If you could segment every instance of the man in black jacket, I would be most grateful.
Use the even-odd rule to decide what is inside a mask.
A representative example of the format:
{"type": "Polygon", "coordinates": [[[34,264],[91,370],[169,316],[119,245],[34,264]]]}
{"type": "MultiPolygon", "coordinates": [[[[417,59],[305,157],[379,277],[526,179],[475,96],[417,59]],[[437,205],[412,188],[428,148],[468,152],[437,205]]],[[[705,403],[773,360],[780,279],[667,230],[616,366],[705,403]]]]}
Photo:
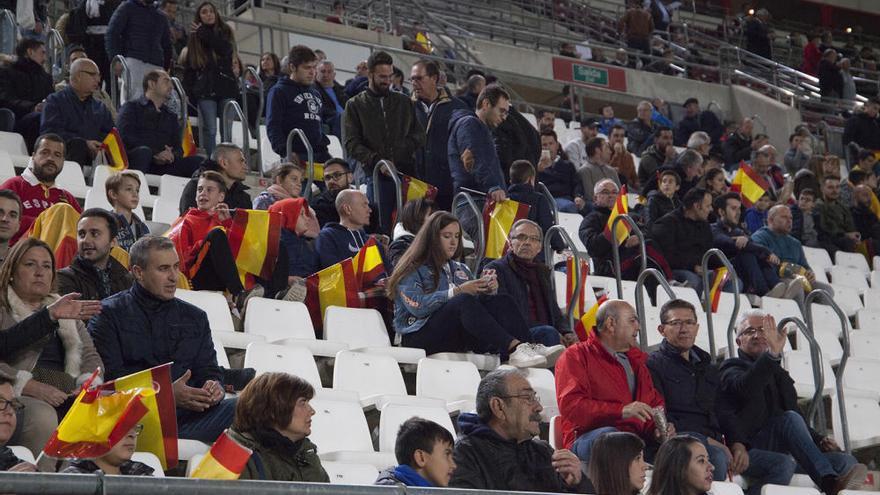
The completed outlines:
{"type": "Polygon", "coordinates": [[[841,490],[862,485],[866,474],[866,467],[850,455],[842,452],[833,437],[823,435],[809,427],[798,407],[796,390],[792,378],[782,366],[782,355],[787,337],[784,331],[777,330],[775,318],[755,309],[741,314],[736,325],[738,357],[726,360],[721,366],[721,381],[719,397],[719,411],[724,410],[722,428],[755,448],[790,454],[825,494],[836,494],[841,490]]]}
{"type": "MultiPolygon", "coordinates": [[[[614,276],[613,261],[613,247],[610,240],[605,234],[605,229],[613,206],[619,193],[619,187],[611,179],[603,179],[594,186],[594,209],[584,218],[579,228],[579,237],[593,259],[596,275],[605,276],[614,276]]],[[[630,235],[620,248],[621,270],[622,278],[629,280],[635,280],[638,275],[639,267],[637,263],[629,262],[629,260],[634,260],[641,254],[638,248],[639,240],[635,235],[630,235]]]]}
{"type": "Polygon", "coordinates": [[[201,167],[194,173],[193,177],[185,187],[181,197],[179,207],[181,216],[189,209],[196,206],[196,190],[199,177],[202,172],[209,170],[218,172],[225,180],[227,187],[227,192],[224,201],[230,209],[240,208],[247,209],[252,209],[252,200],[247,191],[249,187],[243,184],[247,173],[247,165],[242,151],[237,145],[229,143],[220,143],[215,148],[210,159],[205,161],[201,167]]]}
{"type": "Polygon", "coordinates": [[[506,119],[493,130],[495,145],[500,163],[503,176],[507,177],[512,163],[517,160],[527,160],[531,163],[537,163],[540,158],[541,150],[540,136],[537,130],[520,112],[515,109],[514,105],[510,105],[506,119]]]}
{"type": "Polygon", "coordinates": [[[521,219],[514,223],[511,229],[508,241],[509,249],[505,256],[488,264],[486,268],[494,270],[498,281],[498,293],[510,295],[523,317],[528,323],[533,338],[548,347],[561,344],[568,346],[579,340],[570,327],[568,320],[560,311],[550,278],[552,274],[551,269],[544,263],[540,261],[538,256],[543,250],[543,241],[542,230],[533,220],[521,219]]]}
{"type": "Polygon", "coordinates": [[[133,282],[133,278],[126,268],[110,254],[119,229],[116,218],[109,212],[100,208],[92,208],[83,212],[77,225],[77,255],[70,265],[58,271],[59,294],[80,293],[83,299],[100,300],[130,288],[133,282]]]}
{"type": "Polygon", "coordinates": [[[873,99],[866,103],[862,111],[855,112],[846,122],[843,137],[843,145],[846,146],[853,142],[862,148],[870,150],[880,150],[880,122],[878,122],[878,114],[880,114],[880,101],[873,99]]]}
{"type": "Polygon", "coordinates": [[[9,109],[15,114],[16,120],[14,130],[23,136],[29,153],[33,153],[33,145],[39,134],[41,114],[45,98],[54,92],[52,76],[43,69],[46,58],[46,49],[42,41],[27,38],[23,38],[16,47],[17,58],[14,63],[0,71],[0,107],[9,109]]]}
{"type": "MultiPolygon", "coordinates": [[[[667,418],[681,432],[699,438],[706,447],[715,470],[715,481],[724,481],[730,475],[742,475],[750,480],[747,495],[759,495],[764,484],[788,485],[796,467],[794,462],[788,455],[757,449],[748,449],[744,440],[731,435],[725,438],[716,410],[716,396],[720,382],[719,369],[707,352],[694,345],[699,328],[695,307],[690,303],[677,298],[664,303],[660,311],[660,324],[657,329],[664,338],[659,349],[651,354],[647,363],[655,388],[664,396],[667,418]]],[[[720,412],[729,415],[729,410],[720,412]]]]}
{"type": "Polygon", "coordinates": [[[728,171],[736,169],[741,161],[750,161],[753,149],[752,142],[753,122],[751,118],[744,118],[737,129],[728,135],[727,139],[722,145],[722,151],[724,156],[725,166],[728,171]]]}
{"type": "Polygon", "coordinates": [[[476,406],[477,414],[468,413],[460,415],[458,421],[462,433],[456,443],[453,456],[457,467],[449,483],[449,487],[484,490],[587,493],[588,480],[581,470],[581,462],[571,451],[564,449],[555,450],[545,442],[536,438],[539,432],[541,407],[538,395],[519,370],[499,369],[488,374],[481,381],[477,391],[476,406]]]}
{"type": "Polygon", "coordinates": [[[700,188],[693,188],[684,196],[681,207],[662,217],[651,226],[651,238],[657,242],[659,249],[667,260],[676,280],[684,282],[701,294],[703,289],[702,258],[705,252],[713,247],[713,237],[708,218],[712,208],[712,196],[707,190],[700,188]]]}

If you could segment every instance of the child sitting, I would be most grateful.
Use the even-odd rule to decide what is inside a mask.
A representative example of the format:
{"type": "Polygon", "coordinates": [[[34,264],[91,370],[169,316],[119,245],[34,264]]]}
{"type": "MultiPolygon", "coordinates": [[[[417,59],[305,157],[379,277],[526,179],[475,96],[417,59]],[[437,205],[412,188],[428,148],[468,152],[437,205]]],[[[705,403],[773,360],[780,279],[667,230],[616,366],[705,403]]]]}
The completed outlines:
{"type": "Polygon", "coordinates": [[[652,225],[655,221],[679,207],[681,203],[676,194],[680,187],[681,183],[681,179],[677,172],[671,169],[666,169],[661,171],[658,181],[658,189],[650,192],[648,196],[648,207],[647,225],[652,225]]]}
{"type": "Polygon", "coordinates": [[[154,469],[140,462],[131,460],[136,448],[137,438],[143,429],[143,425],[139,424],[133,428],[104,455],[94,459],[83,459],[73,460],[63,473],[88,474],[100,472],[111,475],[148,476],[153,476],[154,469]]]}
{"type": "Polygon", "coordinates": [[[753,234],[767,223],[768,211],[773,201],[770,199],[769,192],[765,192],[757,202],[751,207],[746,210],[745,219],[746,226],[749,233],[753,234]]]}
{"type": "Polygon", "coordinates": [[[435,422],[417,417],[413,417],[404,422],[399,429],[395,445],[395,455],[399,465],[380,473],[375,485],[396,485],[434,487],[447,487],[452,474],[456,467],[453,457],[454,439],[450,432],[435,422]]]}
{"type": "Polygon", "coordinates": [[[138,206],[139,200],[140,179],[137,174],[125,171],[109,176],[105,183],[106,196],[113,208],[113,212],[119,224],[119,232],[117,238],[118,245],[126,251],[140,238],[149,234],[150,232],[147,226],[133,211],[138,206]]]}

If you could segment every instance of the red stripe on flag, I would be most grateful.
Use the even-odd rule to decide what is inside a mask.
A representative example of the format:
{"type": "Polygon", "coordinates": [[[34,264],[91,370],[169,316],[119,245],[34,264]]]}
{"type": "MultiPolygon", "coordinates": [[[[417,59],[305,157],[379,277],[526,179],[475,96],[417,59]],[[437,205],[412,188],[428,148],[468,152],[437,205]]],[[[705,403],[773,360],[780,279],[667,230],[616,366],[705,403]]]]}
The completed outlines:
{"type": "Polygon", "coordinates": [[[230,228],[226,229],[227,237],[232,254],[233,260],[236,260],[243,244],[243,237],[247,228],[248,218],[248,214],[247,210],[241,209],[236,209],[230,228]]]}
{"type": "Polygon", "coordinates": [[[267,280],[271,279],[277,260],[279,254],[281,226],[283,221],[281,213],[269,213],[269,228],[267,246],[267,250],[263,265],[259,277],[267,280]]]}

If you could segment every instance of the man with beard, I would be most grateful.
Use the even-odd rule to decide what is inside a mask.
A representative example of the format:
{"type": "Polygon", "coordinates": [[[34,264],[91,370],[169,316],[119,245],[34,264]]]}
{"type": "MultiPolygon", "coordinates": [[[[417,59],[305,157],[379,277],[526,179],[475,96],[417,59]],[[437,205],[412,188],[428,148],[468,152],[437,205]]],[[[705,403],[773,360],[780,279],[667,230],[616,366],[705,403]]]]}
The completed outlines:
{"type": "Polygon", "coordinates": [[[21,219],[22,204],[20,199],[16,193],[8,189],[0,189],[0,264],[6,257],[8,252],[11,247],[10,240],[18,233],[21,219]]]}
{"type": "Polygon", "coordinates": [[[317,79],[314,87],[318,92],[321,98],[323,104],[321,117],[324,128],[325,134],[331,134],[341,138],[341,121],[345,106],[348,98],[344,91],[344,87],[335,80],[336,74],[334,63],[328,60],[324,60],[318,63],[317,79]]]}
{"type": "Polygon", "coordinates": [[[16,193],[21,200],[22,205],[20,221],[20,227],[17,234],[9,241],[10,245],[14,244],[22,234],[28,230],[38,215],[56,203],[63,202],[70,204],[78,212],[82,212],[81,208],[77,201],[71,193],[55,186],[55,180],[63,169],[65,148],[64,140],[56,134],[45,134],[37,138],[34,152],[25,171],[21,175],[9,179],[0,185],[0,189],[9,189],[16,193]]]}
{"type": "Polygon", "coordinates": [[[133,277],[122,264],[109,254],[115,242],[119,227],[115,217],[109,212],[100,208],[91,208],[83,212],[77,225],[77,254],[70,265],[58,271],[59,294],[79,293],[84,300],[100,300],[132,287],[133,277]]]}

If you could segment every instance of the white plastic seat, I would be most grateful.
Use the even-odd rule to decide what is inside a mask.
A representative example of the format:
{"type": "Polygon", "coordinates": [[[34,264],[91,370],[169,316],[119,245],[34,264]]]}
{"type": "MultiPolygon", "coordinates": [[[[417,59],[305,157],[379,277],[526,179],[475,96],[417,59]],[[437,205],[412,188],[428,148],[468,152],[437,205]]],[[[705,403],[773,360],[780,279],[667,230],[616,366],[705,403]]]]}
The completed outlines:
{"type": "Polygon", "coordinates": [[[160,179],[159,192],[159,197],[170,199],[175,201],[179,201],[187,184],[192,179],[183,177],[179,177],[169,174],[163,174],[160,179]]]}
{"type": "Polygon", "coordinates": [[[176,289],[176,297],[197,307],[206,312],[212,335],[218,338],[226,348],[245,349],[250,342],[265,342],[264,336],[236,332],[226,299],[221,293],[209,291],[194,291],[183,289],[176,289]]]}
{"type": "MultiPolygon", "coordinates": [[[[828,333],[832,334],[837,338],[841,338],[841,322],[837,313],[829,306],[818,304],[813,304],[810,309],[812,315],[814,331],[816,334],[823,333],[828,333]]],[[[845,322],[846,326],[851,329],[851,325],[848,319],[845,322]]],[[[846,312],[844,308],[842,308],[846,312]]]]}
{"type": "Polygon", "coordinates": [[[870,271],[870,267],[868,266],[868,262],[864,255],[857,253],[852,253],[838,250],[835,255],[835,265],[855,268],[867,275],[870,271]]]}
{"type": "Polygon", "coordinates": [[[11,155],[22,155],[27,156],[28,154],[26,144],[22,135],[14,132],[0,132],[0,148],[11,155]]]}
{"type": "Polygon", "coordinates": [[[313,355],[324,357],[335,357],[336,353],[349,348],[348,343],[316,339],[315,333],[310,314],[306,305],[300,302],[286,301],[255,297],[248,300],[244,323],[244,332],[248,334],[261,335],[270,343],[288,346],[297,346],[309,349],[313,355]]]}
{"type": "Polygon", "coordinates": [[[575,213],[570,213],[560,212],[559,217],[558,224],[562,226],[566,232],[571,238],[578,252],[587,252],[586,248],[580,239],[578,234],[580,225],[584,218],[582,215],[575,213]]]}
{"type": "Polygon", "coordinates": [[[452,361],[468,361],[474,364],[480,371],[490,371],[495,369],[500,366],[500,359],[498,355],[492,354],[480,354],[469,352],[443,352],[427,356],[432,359],[452,361]]]}
{"type": "Polygon", "coordinates": [[[165,477],[161,462],[157,456],[150,452],[134,452],[130,460],[140,462],[154,469],[153,476],[156,477],[165,477]]]}
{"type": "Polygon", "coordinates": [[[331,157],[336,158],[344,159],[344,152],[339,138],[334,135],[330,134],[326,136],[329,138],[328,151],[331,157]]]}
{"type": "Polygon", "coordinates": [[[399,362],[406,364],[416,364],[421,359],[426,357],[424,349],[401,347],[392,347],[385,324],[379,312],[373,309],[331,306],[326,309],[324,317],[324,329],[327,340],[347,343],[352,350],[391,356],[399,362]]]}
{"type": "MultiPolygon", "coordinates": [[[[103,189],[99,190],[97,186],[89,189],[86,193],[83,205],[83,209],[100,208],[113,212],[113,208],[109,201],[106,197],[106,193],[103,189]]],[[[132,212],[142,220],[146,222],[146,215],[140,203],[132,212]]],[[[103,188],[103,185],[99,187],[103,188]]]]}
{"type": "Polygon", "coordinates": [[[713,495],[743,495],[743,491],[741,487],[735,483],[731,482],[725,482],[713,481],[711,487],[710,493],[713,495]]]}
{"type": "Polygon", "coordinates": [[[212,340],[214,345],[216,356],[218,366],[228,369],[232,368],[231,367],[229,361],[228,356],[222,342],[216,337],[212,335],[212,340]]]}
{"type": "MultiPolygon", "coordinates": [[[[880,417],[880,396],[876,392],[857,390],[845,388],[845,405],[850,438],[850,446],[854,449],[861,449],[880,445],[880,425],[877,421],[877,417],[880,417]]],[[[832,399],[832,424],[836,439],[842,446],[842,427],[838,402],[832,399]]]]}
{"type": "MultiPolygon", "coordinates": [[[[549,369],[541,368],[525,368],[520,370],[538,396],[543,408],[541,413],[542,421],[549,423],[553,417],[559,415],[559,411],[556,393],[555,378],[553,374],[549,369]]],[[[509,364],[502,367],[513,369],[509,364]]]]}
{"type": "Polygon", "coordinates": [[[803,246],[805,257],[811,269],[815,272],[826,272],[834,265],[826,249],[820,248],[814,248],[806,246],[803,246]]]}
{"type": "MultiPolygon", "coordinates": [[[[696,307],[698,311],[703,307],[703,304],[696,292],[694,288],[673,286],[671,288],[677,299],[681,299],[691,303],[696,307]]],[[[661,307],[666,302],[670,300],[669,296],[663,288],[658,288],[656,306],[661,307]]]]}
{"type": "Polygon", "coordinates": [[[379,451],[384,452],[394,452],[395,443],[400,425],[407,420],[413,417],[417,417],[433,421],[447,429],[454,439],[456,435],[455,430],[449,415],[444,407],[417,406],[391,403],[384,406],[381,411],[379,427],[379,451]]]}
{"type": "Polygon", "coordinates": [[[86,184],[85,178],[82,169],[78,163],[70,161],[65,161],[61,171],[56,178],[56,186],[66,190],[71,193],[74,197],[84,199],[90,188],[86,184]]]}
{"type": "Polygon", "coordinates": [[[777,322],[787,317],[794,317],[803,318],[803,317],[800,307],[797,302],[791,299],[774,298],[772,297],[764,296],[762,299],[762,310],[766,313],[773,316],[777,322]]]}
{"type": "MultiPolygon", "coordinates": [[[[567,286],[567,274],[554,270],[553,273],[555,283],[556,301],[564,314],[569,302],[566,296],[567,286]]],[[[584,291],[584,301],[583,310],[586,311],[596,303],[595,293],[591,286],[584,291]]],[[[589,282],[592,276],[588,276],[586,282],[589,286],[589,282]]]]}
{"type": "Polygon", "coordinates": [[[186,477],[189,478],[191,477],[192,473],[204,457],[204,454],[196,454],[191,458],[187,461],[186,472],[186,477]]]}
{"type": "Polygon", "coordinates": [[[305,348],[255,342],[248,345],[245,353],[244,362],[244,368],[255,368],[257,375],[270,372],[283,372],[295,375],[305,380],[317,389],[323,388],[318,369],[311,352],[305,348]]]}
{"type": "MultiPolygon", "coordinates": [[[[623,291],[622,295],[618,295],[618,298],[633,302],[634,306],[636,290],[636,282],[628,280],[622,280],[622,289],[623,291]]],[[[646,287],[642,286],[643,300],[646,306],[659,307],[659,302],[656,306],[652,305],[646,287]]],[[[658,291],[665,292],[663,289],[658,287],[658,291]]],[[[616,287],[612,293],[617,294],[616,287]]]]}
{"type": "MultiPolygon", "coordinates": [[[[734,293],[722,292],[720,294],[718,306],[718,311],[727,314],[732,314],[734,306],[734,293]]],[[[740,306],[739,311],[744,312],[752,307],[750,302],[746,294],[740,293],[740,306]]]]}
{"type": "Polygon", "coordinates": [[[862,290],[868,289],[869,285],[866,277],[867,273],[863,272],[859,269],[846,266],[832,266],[829,271],[832,285],[836,288],[837,286],[850,287],[862,290]]]}
{"type": "Polygon", "coordinates": [[[820,492],[814,488],[791,486],[785,486],[768,484],[763,486],[761,491],[761,495],[820,495],[820,492]]]}
{"type": "Polygon", "coordinates": [[[880,301],[880,286],[865,290],[860,292],[863,300],[863,306],[880,301]]]}
{"type": "Polygon", "coordinates": [[[261,134],[261,139],[260,146],[262,158],[262,168],[264,173],[270,173],[282,160],[281,156],[274,152],[271,146],[271,143],[266,132],[261,134]]]}
{"type": "Polygon", "coordinates": [[[852,287],[846,286],[835,285],[834,288],[835,293],[833,299],[838,304],[848,317],[855,316],[859,310],[863,309],[864,306],[860,294],[860,289],[852,287]]]}
{"type": "Polygon", "coordinates": [[[14,165],[9,152],[3,149],[0,149],[0,181],[4,181],[17,175],[15,171],[14,165]]]}
{"type": "Polygon", "coordinates": [[[876,330],[868,330],[862,329],[862,330],[850,332],[850,342],[851,356],[855,357],[876,359],[880,354],[880,331],[876,330]]]}
{"type": "Polygon", "coordinates": [[[333,373],[333,389],[357,392],[364,407],[373,405],[379,410],[386,404],[391,402],[445,407],[445,401],[423,397],[409,396],[398,363],[393,357],[386,355],[347,351],[340,351],[336,356],[333,373]]]}
{"type": "Polygon", "coordinates": [[[351,463],[364,463],[372,465],[378,469],[383,469],[396,464],[396,460],[393,454],[375,452],[366,419],[359,402],[324,398],[318,395],[309,402],[315,411],[312,421],[310,440],[318,446],[319,456],[322,461],[329,461],[351,463]]]}
{"type": "Polygon", "coordinates": [[[416,396],[440,399],[446,402],[448,411],[473,412],[475,408],[475,402],[476,394],[481,378],[477,368],[472,362],[462,362],[425,358],[420,360],[417,367],[416,382],[416,396]]]}
{"type": "MultiPolygon", "coordinates": [[[[786,352],[784,358],[783,362],[791,377],[795,381],[794,385],[799,398],[812,398],[815,392],[815,382],[813,376],[810,354],[806,349],[786,352]]],[[[824,384],[822,395],[829,395],[833,393],[836,388],[834,378],[834,374],[831,365],[823,356],[824,384]]]]}
{"type": "MultiPolygon", "coordinates": [[[[17,458],[21,460],[32,464],[36,464],[35,457],[31,450],[25,446],[15,445],[8,446],[13,453],[17,458]]],[[[0,133],[1,134],[9,134],[7,133],[0,133]]]]}
{"type": "Polygon", "coordinates": [[[538,129],[537,119],[535,115],[532,113],[522,113],[522,116],[536,129],[538,129]]]}
{"type": "Polygon", "coordinates": [[[880,374],[880,359],[872,358],[850,357],[847,362],[844,372],[843,381],[846,391],[854,389],[873,392],[880,396],[880,383],[877,379],[880,374]]]}
{"type": "Polygon", "coordinates": [[[330,484],[359,485],[372,485],[378,477],[379,470],[373,465],[362,463],[350,463],[330,461],[322,461],[321,465],[327,473],[330,479],[330,484]]]}
{"type": "Polygon", "coordinates": [[[203,455],[210,450],[210,445],[196,440],[178,438],[178,459],[188,461],[192,460],[196,455],[203,455]]]}
{"type": "Polygon", "coordinates": [[[173,224],[176,219],[180,216],[179,211],[179,198],[176,200],[160,196],[154,201],[151,218],[152,222],[159,222],[169,224],[173,224]]]}
{"type": "Polygon", "coordinates": [[[870,309],[866,308],[858,311],[856,315],[856,325],[859,330],[871,332],[877,332],[877,336],[880,337],[880,310],[870,309]]]}

